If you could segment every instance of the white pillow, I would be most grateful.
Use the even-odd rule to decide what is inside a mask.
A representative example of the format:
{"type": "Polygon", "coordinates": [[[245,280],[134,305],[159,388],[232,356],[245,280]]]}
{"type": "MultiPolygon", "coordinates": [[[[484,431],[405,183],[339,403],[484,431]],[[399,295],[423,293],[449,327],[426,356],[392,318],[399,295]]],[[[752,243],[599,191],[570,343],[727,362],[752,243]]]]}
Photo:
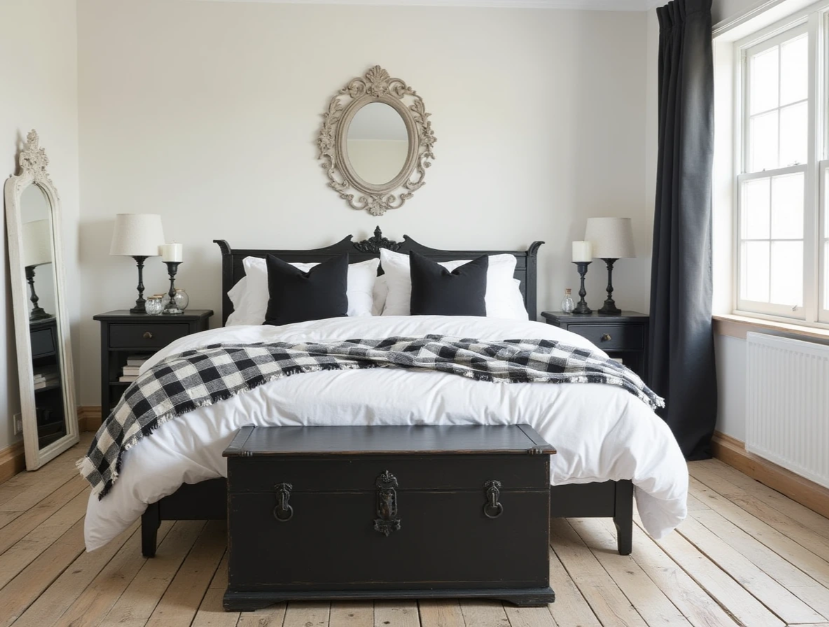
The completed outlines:
{"type": "MultiPolygon", "coordinates": [[[[516,260],[514,254],[490,255],[487,276],[487,290],[485,298],[487,317],[523,320],[527,320],[528,316],[520,290],[520,281],[514,279],[516,260]]],[[[381,249],[380,258],[388,291],[382,315],[387,316],[395,315],[402,316],[410,315],[411,283],[409,260],[408,255],[381,249]]],[[[472,260],[439,261],[441,266],[451,271],[472,260]]]]}
{"type": "MultiPolygon", "coordinates": [[[[235,309],[228,318],[226,326],[245,325],[260,325],[264,323],[269,297],[266,260],[258,257],[246,257],[243,261],[246,275],[228,291],[228,295],[235,309]]],[[[349,264],[347,280],[348,316],[371,316],[374,303],[373,295],[379,260],[374,259],[363,262],[349,264]]],[[[291,265],[304,272],[319,264],[311,263],[292,263],[291,265]]]]}
{"type": "Polygon", "coordinates": [[[388,293],[387,277],[384,275],[376,277],[373,290],[373,297],[372,316],[378,316],[382,315],[388,293]]]}

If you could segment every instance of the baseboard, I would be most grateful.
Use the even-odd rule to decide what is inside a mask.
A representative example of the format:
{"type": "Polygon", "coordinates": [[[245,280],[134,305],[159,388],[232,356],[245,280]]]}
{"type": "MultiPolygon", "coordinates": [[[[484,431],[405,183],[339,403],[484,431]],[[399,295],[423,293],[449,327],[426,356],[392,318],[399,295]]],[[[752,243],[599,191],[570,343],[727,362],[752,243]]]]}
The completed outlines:
{"type": "MultiPolygon", "coordinates": [[[[4,449],[0,450],[0,484],[26,469],[25,461],[24,446],[22,440],[4,449]]],[[[78,406],[78,423],[80,432],[89,431],[93,432],[97,431],[101,424],[101,408],[98,406],[78,406]]]]}
{"type": "Polygon", "coordinates": [[[23,442],[20,441],[0,450],[0,482],[4,482],[25,469],[25,458],[23,442]]]}
{"type": "Polygon", "coordinates": [[[101,427],[102,418],[101,406],[78,406],[79,430],[82,432],[86,431],[95,432],[101,427]]]}
{"type": "Polygon", "coordinates": [[[746,451],[744,443],[732,437],[716,431],[712,440],[712,450],[715,457],[763,484],[780,492],[795,501],[829,518],[829,489],[802,477],[774,463],[746,451]]]}

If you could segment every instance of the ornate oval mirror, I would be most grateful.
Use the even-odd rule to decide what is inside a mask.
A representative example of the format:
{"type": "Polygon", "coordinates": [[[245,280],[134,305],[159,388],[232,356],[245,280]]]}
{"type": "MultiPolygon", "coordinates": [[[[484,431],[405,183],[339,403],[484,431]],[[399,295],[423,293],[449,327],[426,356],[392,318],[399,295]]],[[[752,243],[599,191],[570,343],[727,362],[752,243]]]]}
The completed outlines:
{"type": "Polygon", "coordinates": [[[369,185],[386,185],[399,176],[407,162],[409,145],[408,131],[401,115],[392,107],[383,103],[373,102],[365,105],[356,112],[347,129],[345,158],[357,176],[369,185]]]}
{"type": "Polygon", "coordinates": [[[6,181],[5,193],[10,265],[25,455],[27,470],[34,470],[77,442],[78,431],[68,318],[63,285],[59,198],[46,170],[48,160],[35,131],[31,131],[20,155],[20,172],[6,181]]]}
{"type": "Polygon", "coordinates": [[[318,141],[319,155],[329,179],[329,184],[353,209],[364,209],[375,215],[383,215],[387,210],[401,207],[424,183],[425,172],[434,158],[433,147],[436,140],[422,100],[404,81],[393,77],[376,65],[362,77],[351,80],[330,103],[318,141]]]}

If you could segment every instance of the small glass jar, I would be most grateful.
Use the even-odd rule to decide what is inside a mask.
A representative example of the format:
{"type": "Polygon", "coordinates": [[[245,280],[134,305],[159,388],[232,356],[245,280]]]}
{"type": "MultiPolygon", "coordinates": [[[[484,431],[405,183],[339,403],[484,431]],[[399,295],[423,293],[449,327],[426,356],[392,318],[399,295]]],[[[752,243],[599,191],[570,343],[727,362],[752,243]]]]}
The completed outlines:
{"type": "Polygon", "coordinates": [[[575,303],[572,297],[570,288],[567,288],[563,299],[561,303],[561,311],[564,313],[572,313],[575,308],[575,303]]]}
{"type": "Polygon", "coordinates": [[[165,307],[162,294],[157,294],[150,296],[146,299],[145,306],[146,313],[150,315],[157,315],[161,314],[165,307]]]}
{"type": "Polygon", "coordinates": [[[189,297],[185,290],[180,288],[176,288],[174,300],[176,306],[179,310],[184,311],[189,304],[189,297]]]}

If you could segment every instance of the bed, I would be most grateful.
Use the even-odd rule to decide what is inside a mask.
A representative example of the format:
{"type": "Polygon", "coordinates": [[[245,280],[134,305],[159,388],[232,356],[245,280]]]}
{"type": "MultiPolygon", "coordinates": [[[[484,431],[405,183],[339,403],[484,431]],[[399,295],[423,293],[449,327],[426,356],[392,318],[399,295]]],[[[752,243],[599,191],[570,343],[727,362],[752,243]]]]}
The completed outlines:
{"type": "MultiPolygon", "coordinates": [[[[538,388],[532,395],[538,405],[538,394],[550,394],[551,406],[569,396],[589,397],[592,409],[586,410],[596,422],[595,433],[613,433],[612,437],[595,436],[615,443],[607,458],[586,463],[575,452],[563,462],[566,467],[551,487],[551,517],[612,517],[617,530],[618,553],[625,555],[631,553],[635,481],[640,512],[650,533],[658,537],[671,530],[686,516],[687,470],[674,438],[661,420],[637,398],[623,398],[621,390],[601,390],[610,386],[560,385],[519,384],[538,388]]],[[[149,558],[155,554],[157,530],[162,520],[209,520],[226,518],[226,480],[222,476],[221,460],[214,460],[230,430],[217,434],[213,428],[230,412],[241,425],[245,410],[233,408],[223,413],[217,407],[197,409],[196,423],[205,415],[202,426],[188,432],[179,418],[126,453],[123,473],[158,473],[160,486],[155,493],[145,492],[142,480],[133,479],[129,486],[118,486],[103,500],[91,495],[87,513],[86,540],[88,551],[97,548],[134,520],[142,507],[142,553],[149,558]],[[168,440],[192,451],[214,448],[211,459],[196,460],[185,469],[174,468],[184,453],[155,452],[153,463],[145,449],[160,446],[158,433],[169,430],[168,440]],[[119,500],[130,503],[120,510],[119,500]]],[[[428,248],[405,236],[401,243],[384,238],[378,227],[373,237],[355,243],[350,236],[329,247],[310,250],[234,250],[225,240],[215,240],[222,253],[222,320],[225,324],[234,308],[228,293],[245,275],[243,259],[271,254],[291,263],[318,263],[347,252],[352,263],[377,258],[382,248],[403,253],[414,251],[437,262],[508,253],[516,258],[515,274],[530,321],[537,316],[537,251],[543,242],[535,242],[525,251],[453,251],[428,248]]],[[[490,333],[498,321],[487,319],[428,320],[431,316],[411,316],[409,320],[377,317],[303,324],[287,334],[299,338],[303,333],[318,334],[331,325],[345,338],[376,328],[382,333],[417,333],[423,324],[432,324],[442,332],[455,332],[467,337],[490,333]]],[[[161,351],[160,358],[172,351],[189,349],[206,342],[260,340],[259,327],[230,327],[190,336],[161,351]]],[[[587,342],[567,332],[534,322],[524,322],[514,327],[516,334],[564,334],[569,340],[587,342]]],[[[585,428],[584,442],[594,451],[585,457],[605,456],[605,443],[591,442],[591,428],[585,428]]],[[[568,415],[560,418],[565,433],[574,434],[581,417],[568,415]]],[[[389,376],[390,386],[398,385],[393,377],[414,376],[410,373],[373,371],[372,377],[389,376]]],[[[334,394],[347,394],[348,386],[336,391],[337,381],[323,383],[334,394]]],[[[363,394],[361,410],[371,409],[372,394],[363,394]]],[[[297,396],[316,394],[306,380],[297,396]]],[[[560,406],[583,408],[588,401],[580,400],[575,406],[571,399],[560,406]]],[[[282,416],[280,424],[296,424],[296,416],[282,416]]],[[[314,397],[315,404],[324,406],[325,399],[314,397]]],[[[561,451],[561,442],[551,439],[552,444],[561,451]]],[[[478,382],[453,383],[453,388],[478,382]]],[[[256,389],[241,396],[253,398],[256,389]]]]}

